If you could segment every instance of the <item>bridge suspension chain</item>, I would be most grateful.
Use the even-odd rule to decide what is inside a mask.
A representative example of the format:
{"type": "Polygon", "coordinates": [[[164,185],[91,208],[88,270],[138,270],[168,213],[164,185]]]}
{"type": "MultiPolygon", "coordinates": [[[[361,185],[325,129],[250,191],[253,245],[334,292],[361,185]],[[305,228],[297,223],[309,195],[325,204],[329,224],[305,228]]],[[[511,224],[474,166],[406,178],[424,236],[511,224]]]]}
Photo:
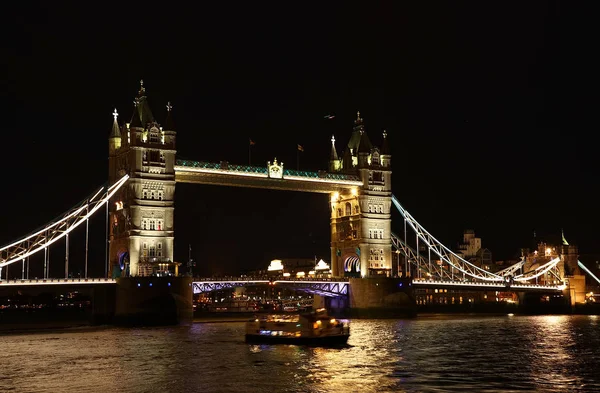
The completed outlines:
{"type": "Polygon", "coordinates": [[[396,208],[421,240],[445,263],[451,266],[455,269],[475,279],[487,281],[505,281],[504,277],[490,272],[475,265],[465,260],[453,252],[434,237],[421,226],[400,204],[394,195],[392,195],[392,201],[396,208]]]}
{"type": "Polygon", "coordinates": [[[516,275],[515,274],[526,262],[525,258],[515,264],[495,273],[487,271],[465,260],[442,244],[421,226],[400,204],[392,194],[392,202],[408,224],[423,242],[440,257],[442,264],[438,266],[427,262],[423,256],[409,246],[396,235],[392,233],[392,243],[408,260],[411,264],[421,271],[425,271],[433,279],[445,280],[450,279],[455,282],[454,274],[444,269],[444,263],[477,280],[489,281],[491,282],[508,281],[523,282],[533,280],[547,273],[551,274],[562,282],[557,266],[561,259],[557,257],[533,270],[516,275]]]}
{"type": "MultiPolygon", "coordinates": [[[[49,246],[64,237],[70,232],[83,223],[105,204],[109,201],[112,196],[125,184],[130,176],[126,175],[120,179],[108,188],[102,187],[96,191],[93,195],[65,213],[58,219],[52,222],[17,241],[0,248],[0,268],[22,260],[42,250],[46,251],[49,246]]],[[[44,259],[46,263],[46,256],[44,259]]]]}
{"type": "Polygon", "coordinates": [[[418,270],[424,271],[429,278],[443,280],[453,280],[452,274],[446,269],[443,266],[436,263],[432,264],[427,261],[423,255],[419,255],[416,251],[395,234],[391,232],[391,238],[393,246],[407,259],[408,263],[415,267],[418,270]]]}

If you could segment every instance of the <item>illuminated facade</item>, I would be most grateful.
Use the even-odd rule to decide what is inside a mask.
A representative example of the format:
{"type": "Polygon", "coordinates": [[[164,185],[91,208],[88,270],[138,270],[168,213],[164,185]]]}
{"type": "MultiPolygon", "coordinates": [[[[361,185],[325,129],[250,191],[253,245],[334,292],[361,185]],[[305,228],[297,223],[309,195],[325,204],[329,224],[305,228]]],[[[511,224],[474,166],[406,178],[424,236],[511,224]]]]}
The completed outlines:
{"type": "Polygon", "coordinates": [[[332,141],[329,171],[357,175],[362,182],[362,186],[331,194],[330,202],[331,216],[331,252],[332,270],[334,276],[391,276],[395,274],[393,270],[391,231],[391,156],[386,133],[384,130],[381,148],[372,145],[366,132],[361,114],[357,113],[352,134],[344,152],[339,157],[335,145],[335,137],[332,141]]]}
{"type": "Polygon", "coordinates": [[[110,229],[109,264],[113,277],[122,274],[133,276],[146,276],[152,274],[174,274],[178,267],[173,261],[175,175],[175,134],[171,113],[172,108],[170,104],[166,104],[166,116],[163,128],[155,119],[149,107],[143,82],[134,101],[134,111],[130,122],[119,126],[115,109],[113,128],[109,138],[109,184],[113,183],[126,173],[130,176],[128,182],[113,199],[110,208],[110,229]]]}

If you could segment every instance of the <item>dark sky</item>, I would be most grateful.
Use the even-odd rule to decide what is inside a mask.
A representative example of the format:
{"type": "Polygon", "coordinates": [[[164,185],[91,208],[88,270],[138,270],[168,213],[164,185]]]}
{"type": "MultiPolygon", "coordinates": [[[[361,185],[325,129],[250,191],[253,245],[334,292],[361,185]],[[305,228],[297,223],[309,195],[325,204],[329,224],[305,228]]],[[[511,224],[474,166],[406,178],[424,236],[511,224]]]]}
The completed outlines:
{"type": "MultiPolygon", "coordinates": [[[[360,110],[372,141],[380,143],[382,129],[388,130],[393,156],[393,191],[400,201],[427,230],[453,248],[465,229],[474,229],[497,259],[511,258],[520,247],[529,247],[534,229],[539,236],[564,234],[584,255],[600,253],[599,160],[597,136],[598,76],[596,12],[565,1],[511,3],[467,2],[422,2],[332,3],[225,4],[221,7],[202,2],[191,8],[135,2],[135,7],[94,3],[9,5],[5,10],[4,59],[7,63],[2,151],[3,177],[0,243],[4,244],[51,220],[103,184],[107,177],[107,141],[114,107],[127,121],[131,117],[132,103],[142,78],[156,118],[162,119],[166,102],[171,101],[178,134],[178,158],[247,163],[249,137],[256,142],[251,160],[256,164],[277,158],[293,169],[296,165],[296,144],[305,146],[299,165],[306,170],[326,169],[331,133],[335,133],[339,148],[347,143],[356,111],[360,110]],[[335,120],[323,120],[326,114],[335,114],[335,120]]],[[[187,244],[191,244],[201,272],[230,272],[267,264],[272,257],[329,257],[329,239],[327,197],[319,195],[194,185],[177,185],[175,260],[187,261],[187,244]]],[[[401,231],[400,215],[394,212],[393,230],[401,231]]],[[[102,245],[95,249],[95,259],[103,260],[102,245]]],[[[102,241],[102,218],[94,236],[102,241]]]]}

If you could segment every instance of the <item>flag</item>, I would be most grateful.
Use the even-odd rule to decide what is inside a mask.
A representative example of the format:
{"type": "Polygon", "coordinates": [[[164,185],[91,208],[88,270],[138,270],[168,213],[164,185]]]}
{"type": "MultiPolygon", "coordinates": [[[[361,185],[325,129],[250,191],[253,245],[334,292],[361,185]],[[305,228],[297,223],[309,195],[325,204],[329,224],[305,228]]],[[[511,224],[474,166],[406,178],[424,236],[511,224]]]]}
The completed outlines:
{"type": "Polygon", "coordinates": [[[298,150],[303,152],[304,151],[303,146],[302,147],[299,143],[297,146],[298,150]]]}
{"type": "Polygon", "coordinates": [[[252,139],[249,139],[249,145],[251,146],[256,144],[254,143],[256,142],[252,141],[252,139]]]}

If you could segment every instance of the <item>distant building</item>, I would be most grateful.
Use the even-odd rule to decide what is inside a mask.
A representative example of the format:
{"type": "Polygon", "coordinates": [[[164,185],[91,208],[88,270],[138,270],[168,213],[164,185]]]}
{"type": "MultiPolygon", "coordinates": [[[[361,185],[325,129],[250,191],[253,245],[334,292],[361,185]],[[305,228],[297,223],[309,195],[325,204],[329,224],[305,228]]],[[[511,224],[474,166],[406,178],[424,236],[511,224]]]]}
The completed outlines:
{"type": "Polygon", "coordinates": [[[316,259],[296,258],[291,258],[287,259],[281,260],[278,259],[272,260],[267,270],[268,275],[294,278],[317,277],[331,277],[331,266],[321,259],[317,263],[316,259]]]}
{"type": "Polygon", "coordinates": [[[254,277],[266,276],[275,277],[305,278],[306,277],[317,277],[324,278],[331,277],[332,273],[330,264],[321,259],[317,261],[312,258],[287,258],[283,259],[275,259],[270,262],[267,268],[253,271],[246,272],[246,275],[254,277]]]}
{"type": "Polygon", "coordinates": [[[482,248],[482,243],[481,238],[476,237],[473,229],[464,230],[463,241],[458,245],[458,249],[456,253],[464,259],[477,266],[487,270],[495,270],[493,264],[492,254],[490,250],[486,248],[482,248]]]}

